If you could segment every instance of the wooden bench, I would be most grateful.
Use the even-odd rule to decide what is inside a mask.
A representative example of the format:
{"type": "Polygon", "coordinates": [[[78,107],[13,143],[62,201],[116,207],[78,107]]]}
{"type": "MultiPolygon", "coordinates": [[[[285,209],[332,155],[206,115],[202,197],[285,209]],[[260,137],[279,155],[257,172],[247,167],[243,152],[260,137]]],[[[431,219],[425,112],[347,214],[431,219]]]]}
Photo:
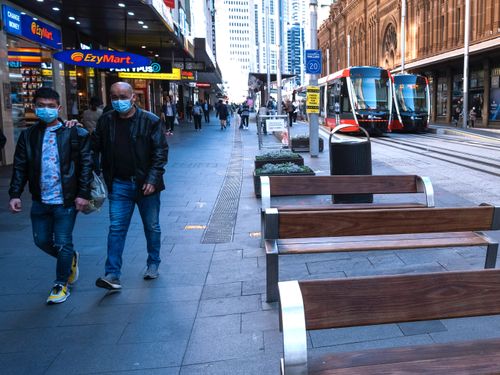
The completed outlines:
{"type": "Polygon", "coordinates": [[[308,359],[306,330],[312,330],[394,323],[500,314],[500,269],[409,275],[381,276],[346,279],[280,282],[279,287],[284,353],[281,362],[281,374],[288,375],[322,374],[339,375],[355,374],[359,375],[414,374],[500,374],[500,338],[478,340],[446,344],[435,344],[394,348],[374,349],[344,353],[321,354],[308,359]]]}
{"type": "Polygon", "coordinates": [[[423,193],[423,202],[381,203],[347,203],[324,205],[280,205],[274,207],[287,211],[310,210],[337,210],[360,209],[400,208],[423,207],[434,207],[434,193],[432,184],[429,178],[415,175],[337,175],[335,176],[264,176],[260,177],[261,185],[261,238],[265,239],[264,213],[267,208],[271,208],[271,198],[279,196],[298,196],[344,194],[410,194],[423,193]]]}
{"type": "Polygon", "coordinates": [[[498,243],[480,231],[496,230],[500,229],[500,209],[489,205],[482,205],[477,207],[461,208],[423,208],[321,211],[284,211],[274,208],[267,209],[265,213],[265,232],[267,237],[265,241],[267,289],[267,302],[277,301],[278,293],[277,286],[279,275],[279,255],[386,250],[399,250],[423,248],[487,246],[485,268],[494,268],[496,263],[498,243]]]}

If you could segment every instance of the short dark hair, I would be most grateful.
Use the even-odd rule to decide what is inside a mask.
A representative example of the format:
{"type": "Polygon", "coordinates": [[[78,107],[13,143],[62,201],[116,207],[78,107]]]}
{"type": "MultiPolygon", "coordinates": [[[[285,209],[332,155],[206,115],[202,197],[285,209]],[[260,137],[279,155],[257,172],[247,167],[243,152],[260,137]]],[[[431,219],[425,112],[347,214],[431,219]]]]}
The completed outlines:
{"type": "Polygon", "coordinates": [[[41,87],[36,91],[33,99],[33,103],[36,103],[37,99],[52,99],[56,100],[57,104],[60,104],[60,97],[58,93],[53,89],[49,87],[41,87]]]}

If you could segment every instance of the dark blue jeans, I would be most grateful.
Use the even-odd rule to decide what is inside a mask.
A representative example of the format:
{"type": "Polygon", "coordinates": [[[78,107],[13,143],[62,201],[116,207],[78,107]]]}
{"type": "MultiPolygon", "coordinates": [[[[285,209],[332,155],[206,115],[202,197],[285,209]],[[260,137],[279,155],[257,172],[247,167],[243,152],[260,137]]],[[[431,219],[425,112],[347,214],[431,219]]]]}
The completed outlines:
{"type": "Polygon", "coordinates": [[[72,240],[72,233],[74,226],[77,212],[75,207],[65,207],[62,205],[51,205],[42,203],[37,201],[33,201],[31,209],[31,217],[34,241],[37,246],[45,252],[57,259],[56,274],[56,278],[55,283],[66,284],[71,271],[71,267],[74,251],[72,240]]]}
{"type": "Polygon", "coordinates": [[[148,254],[147,265],[156,264],[160,264],[161,232],[159,222],[160,200],[160,193],[158,192],[144,197],[137,189],[136,182],[113,179],[112,191],[109,195],[109,201],[110,225],[108,237],[108,245],[107,250],[108,254],[105,266],[105,275],[113,275],[119,278],[121,276],[122,258],[126,237],[135,206],[137,204],[143,224],[147,245],[147,250],[148,254]]]}

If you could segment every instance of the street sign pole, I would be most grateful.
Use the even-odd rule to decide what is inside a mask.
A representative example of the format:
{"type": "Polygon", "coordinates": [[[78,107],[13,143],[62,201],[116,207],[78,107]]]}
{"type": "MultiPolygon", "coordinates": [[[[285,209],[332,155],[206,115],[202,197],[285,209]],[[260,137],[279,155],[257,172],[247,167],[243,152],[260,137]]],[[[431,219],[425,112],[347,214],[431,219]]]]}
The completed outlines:
{"type": "MultiPolygon", "coordinates": [[[[310,157],[319,157],[319,120],[318,116],[319,112],[319,105],[318,110],[309,114],[309,137],[310,157]]],[[[310,44],[312,50],[317,50],[317,0],[309,0],[310,20],[310,33],[311,37],[310,44]]],[[[311,74],[309,82],[311,86],[318,86],[318,76],[321,72],[321,51],[317,51],[319,54],[319,68],[307,59],[307,53],[306,56],[306,72],[311,74]],[[318,68],[316,69],[309,69],[311,68],[318,68]]]]}

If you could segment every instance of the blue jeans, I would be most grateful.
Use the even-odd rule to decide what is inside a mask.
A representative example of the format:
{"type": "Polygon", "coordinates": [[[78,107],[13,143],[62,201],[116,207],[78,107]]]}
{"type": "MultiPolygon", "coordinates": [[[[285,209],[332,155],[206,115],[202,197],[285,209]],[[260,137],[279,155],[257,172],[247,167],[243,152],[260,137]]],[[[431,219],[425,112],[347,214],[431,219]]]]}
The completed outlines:
{"type": "Polygon", "coordinates": [[[37,201],[33,201],[31,209],[31,217],[34,241],[37,246],[45,252],[57,259],[56,274],[56,278],[55,283],[66,284],[70,275],[74,251],[72,240],[72,235],[77,213],[75,207],[65,207],[62,205],[51,205],[42,203],[37,201]]]}
{"type": "Polygon", "coordinates": [[[161,233],[159,222],[160,200],[160,193],[158,192],[144,197],[137,189],[136,183],[118,179],[113,179],[112,191],[109,195],[109,202],[110,224],[108,237],[107,258],[105,266],[105,274],[121,277],[122,258],[126,237],[135,206],[137,203],[143,224],[147,245],[147,250],[148,254],[147,265],[156,264],[160,264],[161,233]]]}

